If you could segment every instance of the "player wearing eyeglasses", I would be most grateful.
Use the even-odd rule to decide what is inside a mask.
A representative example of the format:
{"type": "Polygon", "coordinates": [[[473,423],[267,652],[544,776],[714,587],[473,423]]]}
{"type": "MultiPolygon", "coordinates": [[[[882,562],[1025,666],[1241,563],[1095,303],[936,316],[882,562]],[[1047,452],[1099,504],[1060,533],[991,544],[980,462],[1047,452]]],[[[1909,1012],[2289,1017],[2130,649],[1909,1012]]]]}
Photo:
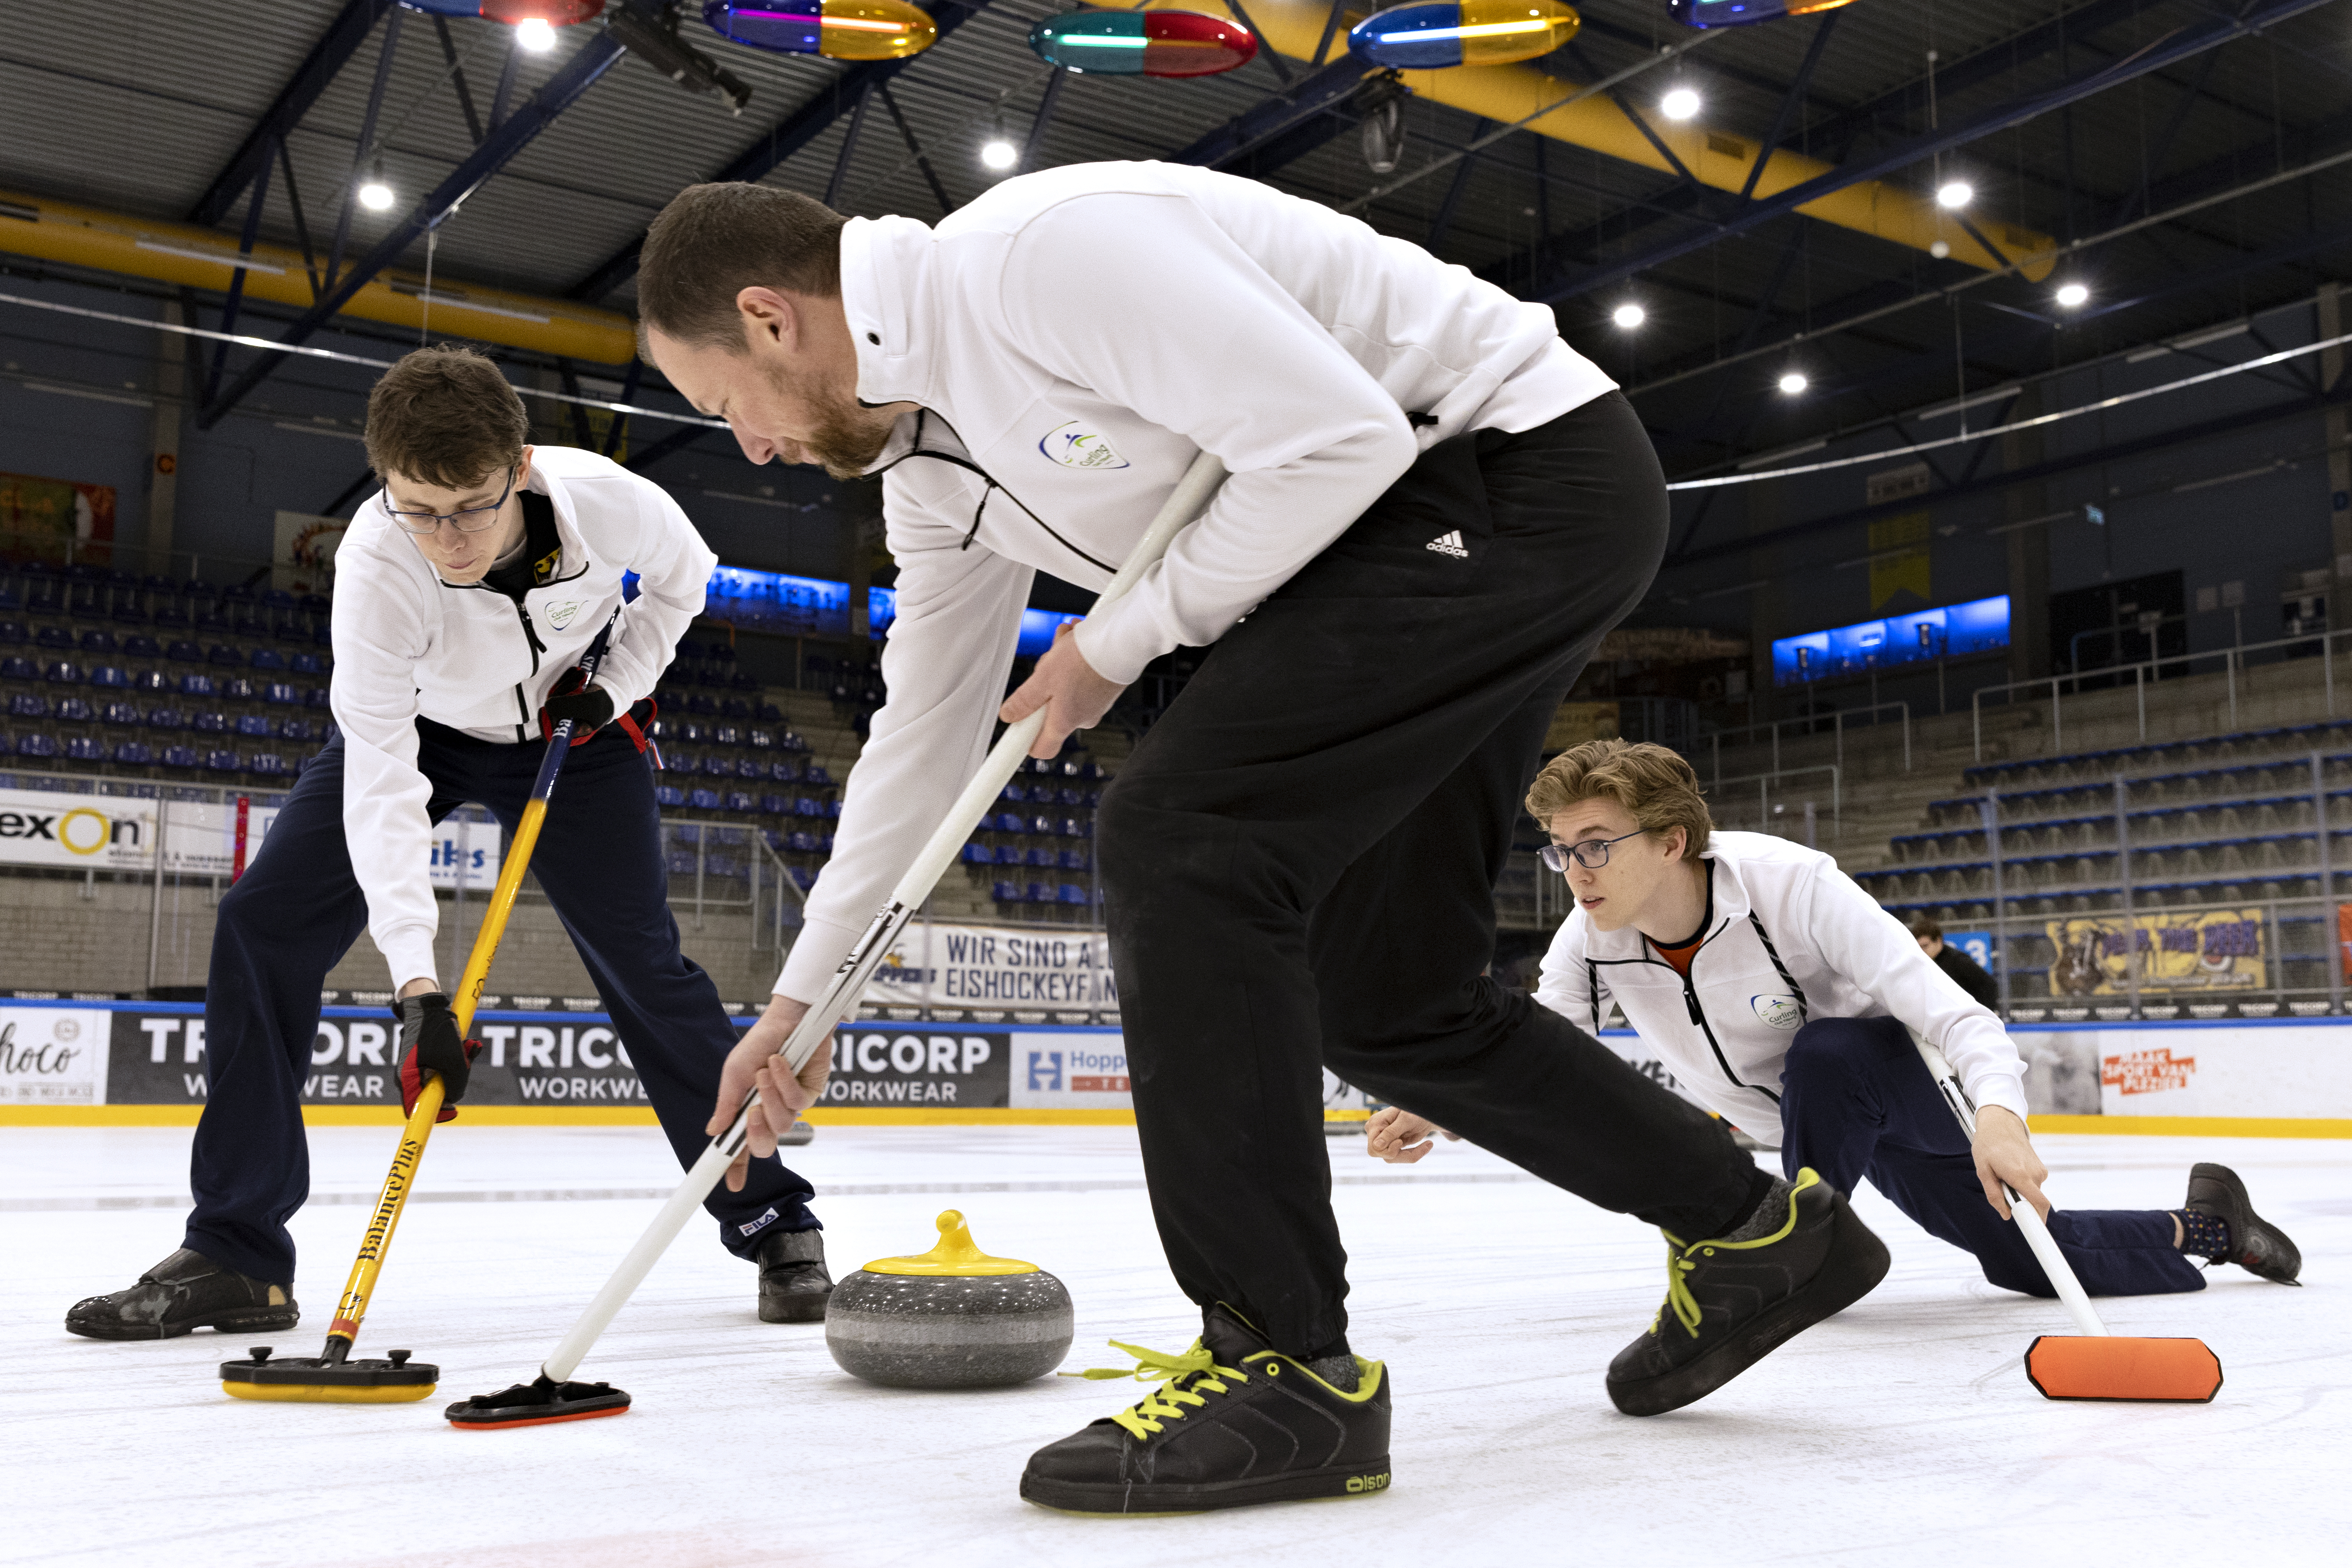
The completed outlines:
{"type": "MultiPolygon", "coordinates": [[[[1778,1154],[1802,1213],[1808,1191],[1851,1191],[1864,1177],[1930,1233],[1975,1255],[1991,1284],[2042,1297],[2054,1293],[2014,1224],[2002,1182],[2035,1206],[2092,1295],[2199,1291],[2205,1279],[2188,1259],[2234,1262],[2266,1279],[2293,1283],[2301,1260],[2293,1242],[2252,1210],[2242,1181],[2221,1165],[2195,1165],[2180,1209],[2053,1212],[2039,1185],[2048,1173],[2027,1135],[2024,1065],[2000,1019],[1942,971],[1909,932],[1821,852],[1769,834],[1716,831],[1691,765],[1666,747],[1601,739],[1563,752],[1537,777],[1527,804],[1552,838],[1541,855],[1577,902],[1545,958],[1537,1000],[1597,1033],[1612,1000],[1686,1092],[1778,1154]],[[1962,1136],[1915,1048],[1914,1031],[1942,1050],[1979,1108],[1973,1139],[1962,1136]]],[[[1409,1164],[1428,1152],[1432,1123],[1393,1109],[1376,1115],[1368,1147],[1374,1155],[1409,1164]]],[[[1620,1357],[1612,1380],[1672,1355],[1691,1334],[1670,1314],[1620,1357]]],[[[1702,1298],[1715,1262],[1677,1241],[1677,1269],[1695,1260],[1689,1287],[1702,1298]]]]}
{"type": "MultiPolygon", "coordinates": [[[[512,831],[556,723],[573,720],[573,744],[530,867],[571,937],[616,1027],[617,1051],[686,1166],[694,1162],[735,1032],[709,977],[679,949],[646,746],[653,688],[703,600],[716,559],[667,494],[606,458],[580,449],[532,446],[522,402],[489,359],[448,346],[409,353],[372,391],[365,439],[383,490],[361,507],[339,549],[332,615],[334,730],[278,811],[247,872],[219,902],[206,993],[206,1103],[193,1142],[193,1212],[181,1248],[128,1289],[79,1302],[67,1316],[70,1331],[105,1340],[171,1338],[202,1325],[236,1333],[295,1325],[295,1245],[286,1223],[309,1196],[309,1162],[301,1104],[318,1040],[321,983],[365,928],[384,958],[396,998],[398,1081],[411,1109],[424,1069],[441,1073],[452,1108],[465,1097],[474,1046],[463,1041],[439,974],[464,962],[462,946],[436,953],[437,909],[430,869],[434,826],[467,801],[487,806],[512,831]],[[583,685],[580,661],[601,643],[595,683],[583,685]]],[[[822,1319],[830,1288],[808,1183],[771,1157],[754,1162],[740,1191],[716,1191],[706,1204],[729,1250],[761,1265],[760,1316],[770,1322],[822,1319]]],[[[356,1022],[347,1027],[352,1067],[383,1066],[382,1030],[369,1058],[356,1022]]],[[[807,1073],[821,1085],[825,1052],[807,1073]]]]}

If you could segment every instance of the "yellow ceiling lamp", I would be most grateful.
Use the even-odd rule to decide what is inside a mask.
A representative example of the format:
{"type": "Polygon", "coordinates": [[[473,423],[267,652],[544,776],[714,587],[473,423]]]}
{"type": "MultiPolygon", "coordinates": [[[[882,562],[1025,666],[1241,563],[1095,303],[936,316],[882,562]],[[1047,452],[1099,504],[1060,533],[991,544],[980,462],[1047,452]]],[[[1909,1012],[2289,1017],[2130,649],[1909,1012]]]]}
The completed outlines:
{"type": "MultiPolygon", "coordinates": [[[[1448,68],[1402,71],[1402,80],[1416,96],[1505,125],[1536,116],[1524,130],[1619,160],[1671,174],[1675,168],[1633,122],[1606,96],[1594,96],[1543,114],[1544,108],[1575,88],[1531,65],[1465,65],[1448,68]]],[[[2056,243],[2049,236],[2007,223],[1978,217],[1975,225],[2006,254],[1990,255],[1931,193],[1882,180],[1870,179],[1824,195],[1797,209],[1814,219],[1932,254],[1940,242],[1954,260],[1989,270],[2006,265],[2010,258],[2051,251],[2056,243]]],[[[1702,184],[1736,193],[1743,189],[1760,147],[1756,140],[1706,128],[1694,120],[1676,121],[1647,115],[1651,128],[1702,184]]],[[[1255,0],[1249,13],[1273,50],[1296,59],[1312,60],[1329,10],[1320,0],[1255,0]]],[[[1835,171],[1832,164],[1783,149],[1771,154],[1751,194],[1762,200],[1835,171]]],[[[2021,269],[2031,279],[2047,277],[2055,259],[2046,255],[2021,269]]],[[[1198,0],[1146,0],[1147,9],[1177,8],[1198,0]]],[[[1350,28],[1374,12],[1343,12],[1342,26],[1350,28]]]]}
{"type": "MultiPolygon", "coordinates": [[[[209,229],[137,219],[42,198],[0,191],[0,251],[205,289],[225,290],[240,264],[247,268],[246,295],[306,309],[314,301],[310,277],[299,251],[264,244],[242,258],[233,239],[209,229]]],[[[359,290],[340,313],[414,330],[419,329],[602,364],[625,364],[635,357],[635,323],[626,316],[569,302],[435,279],[427,302],[425,279],[420,276],[389,269],[359,290]]]]}

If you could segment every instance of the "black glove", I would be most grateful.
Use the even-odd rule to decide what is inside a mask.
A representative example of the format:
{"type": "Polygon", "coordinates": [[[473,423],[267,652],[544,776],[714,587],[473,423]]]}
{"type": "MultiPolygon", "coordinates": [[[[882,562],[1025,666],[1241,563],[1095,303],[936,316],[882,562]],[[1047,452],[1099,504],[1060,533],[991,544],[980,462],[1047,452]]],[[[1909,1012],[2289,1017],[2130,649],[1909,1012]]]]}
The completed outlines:
{"type": "Polygon", "coordinates": [[[444,1110],[436,1121],[451,1120],[468,1083],[470,1060],[480,1045],[461,1040],[450,998],[444,993],[428,992],[395,1000],[392,1011],[399,1025],[400,1078],[404,1113],[413,1113],[426,1071],[439,1074],[444,1086],[444,1110]]]}
{"type": "Polygon", "coordinates": [[[551,691],[539,715],[543,739],[552,740],[555,727],[567,718],[573,722],[572,746],[582,745],[614,716],[614,706],[610,695],[600,688],[585,685],[581,670],[576,666],[566,671],[551,691]]]}

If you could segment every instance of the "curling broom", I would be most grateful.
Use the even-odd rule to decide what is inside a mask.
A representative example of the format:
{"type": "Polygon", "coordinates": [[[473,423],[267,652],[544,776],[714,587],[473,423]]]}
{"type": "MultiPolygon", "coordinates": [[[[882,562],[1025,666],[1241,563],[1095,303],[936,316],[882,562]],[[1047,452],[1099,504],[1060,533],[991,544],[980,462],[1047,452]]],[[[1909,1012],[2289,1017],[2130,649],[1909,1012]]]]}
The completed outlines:
{"type": "MultiPolygon", "coordinates": [[[[446,1086],[436,1071],[425,1075],[370,1220],[320,1356],[272,1360],[269,1347],[255,1347],[250,1358],[223,1363],[219,1370],[225,1393],[247,1400],[289,1402],[394,1403],[423,1400],[435,1393],[438,1366],[411,1361],[407,1350],[392,1350],[387,1359],[350,1360],[350,1354],[443,1102],[446,1086]]],[[[469,1032],[490,967],[531,856],[556,779],[571,747],[572,723],[568,719],[554,727],[460,982],[454,1008],[460,1040],[469,1032]]],[[[593,680],[603,657],[609,626],[580,661],[584,684],[593,680]]]]}
{"type": "MultiPolygon", "coordinates": [[[[467,1429],[488,1429],[571,1421],[622,1414],[631,1396],[606,1385],[569,1382],[572,1372],[745,1146],[756,1092],[747,1095],[730,1125],[712,1141],[531,1382],[451,1405],[445,1413],[452,1424],[467,1429]]],[[[1045,718],[1043,709],[1007,728],[837,970],[826,991],[796,1026],[781,1051],[794,1072],[803,1068],[841,1019],[853,1013],[871,976],[1026,756],[1045,718]]],[[[1225,472],[1213,455],[1203,453],[1193,461],[1124,564],[1094,604],[1097,612],[1123,597],[1207,504],[1225,472]]]]}
{"type": "MultiPolygon", "coordinates": [[[[2038,1336],[2025,1354],[2027,1377],[2047,1399],[2210,1403],[2222,1384],[2222,1371],[2216,1354],[2196,1338],[2147,1338],[2113,1335],[2101,1320],[2042,1219],[2032,1205],[2005,1186],[2014,1220],[2077,1327],[2076,1336],[2038,1336]]],[[[1915,1042],[1945,1099],[1971,1140],[1974,1134],[1974,1106],[1940,1050],[1914,1034],[1915,1042]]]]}

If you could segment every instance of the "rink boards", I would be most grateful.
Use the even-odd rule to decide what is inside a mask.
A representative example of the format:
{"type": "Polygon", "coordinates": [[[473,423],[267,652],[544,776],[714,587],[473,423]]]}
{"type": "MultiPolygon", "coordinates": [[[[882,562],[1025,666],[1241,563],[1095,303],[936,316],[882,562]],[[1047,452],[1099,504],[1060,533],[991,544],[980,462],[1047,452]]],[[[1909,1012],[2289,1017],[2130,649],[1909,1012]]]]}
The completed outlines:
{"type": "MultiPolygon", "coordinates": [[[[2036,1127],[2052,1131],[2352,1137],[2352,1030],[2345,1023],[2291,1019],[2093,1024],[2017,1024],[2010,1031],[2031,1067],[2027,1081],[2036,1127]]],[[[865,1020],[836,1031],[835,1071],[814,1123],[1128,1123],[1133,1118],[1123,1037],[1117,1029],[1009,1024],[895,1023],[865,1020]]],[[[0,1124],[162,1124],[193,1123],[205,1100],[207,1066],[201,1004],[0,999],[0,1124]]],[[[463,1111],[482,1123],[640,1123],[653,1120],[643,1085],[609,1017],[596,1012],[484,1012],[476,1028],[484,1046],[463,1111]]],[[[324,1008],[302,1099],[312,1123],[397,1121],[397,1056],[391,1022],[382,1008],[324,1008]]],[[[1680,1092],[1681,1086],[1631,1031],[1609,1030],[1602,1039],[1647,1075],[1680,1092]]],[[[1327,1076],[1326,1117],[1350,1121],[1367,1113],[1363,1094],[1327,1076]]]]}

